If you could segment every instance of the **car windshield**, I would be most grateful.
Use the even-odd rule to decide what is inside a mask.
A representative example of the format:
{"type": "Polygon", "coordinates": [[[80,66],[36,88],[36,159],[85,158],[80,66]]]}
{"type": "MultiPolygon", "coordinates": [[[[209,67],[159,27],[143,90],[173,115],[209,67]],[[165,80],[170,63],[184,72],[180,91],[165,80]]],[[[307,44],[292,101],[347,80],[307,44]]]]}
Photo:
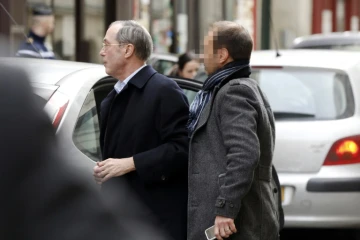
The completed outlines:
{"type": "Polygon", "coordinates": [[[356,51],[360,51],[360,45],[356,44],[344,44],[342,45],[318,45],[300,46],[296,46],[293,48],[300,49],[325,49],[330,50],[328,49],[335,50],[341,50],[356,51]]]}
{"type": "Polygon", "coordinates": [[[335,45],[331,46],[331,49],[338,50],[343,50],[356,51],[360,51],[360,45],[356,44],[351,44],[353,45],[335,45]]]}
{"type": "Polygon", "coordinates": [[[276,119],[291,119],[314,120],[326,120],[339,119],[349,117],[354,114],[354,101],[350,83],[347,75],[333,71],[303,68],[291,69],[293,68],[278,68],[274,69],[266,68],[259,69],[253,68],[251,78],[255,79],[268,98],[276,119]]]}

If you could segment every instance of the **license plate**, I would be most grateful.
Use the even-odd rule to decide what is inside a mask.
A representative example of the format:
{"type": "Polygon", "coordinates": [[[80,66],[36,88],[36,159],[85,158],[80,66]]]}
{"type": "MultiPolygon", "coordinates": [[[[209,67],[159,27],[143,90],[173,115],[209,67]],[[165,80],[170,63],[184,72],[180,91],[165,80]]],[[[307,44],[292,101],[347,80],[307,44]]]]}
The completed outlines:
{"type": "Polygon", "coordinates": [[[283,204],[284,200],[284,187],[281,187],[281,201],[283,204]]]}

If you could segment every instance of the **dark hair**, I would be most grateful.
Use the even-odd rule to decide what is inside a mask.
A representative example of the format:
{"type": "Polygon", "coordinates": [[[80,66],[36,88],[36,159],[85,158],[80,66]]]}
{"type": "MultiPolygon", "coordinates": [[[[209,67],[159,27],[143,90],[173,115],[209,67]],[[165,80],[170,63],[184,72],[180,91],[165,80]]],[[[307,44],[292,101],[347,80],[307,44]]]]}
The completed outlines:
{"type": "Polygon", "coordinates": [[[192,54],[187,52],[188,53],[181,54],[178,59],[178,68],[181,72],[186,64],[187,63],[195,59],[195,58],[192,54]]]}
{"type": "Polygon", "coordinates": [[[217,50],[221,48],[225,48],[228,50],[229,54],[234,60],[245,59],[250,59],[253,47],[253,41],[248,31],[241,25],[234,22],[226,21],[215,22],[212,26],[212,30],[214,31],[214,50],[217,50]]]}

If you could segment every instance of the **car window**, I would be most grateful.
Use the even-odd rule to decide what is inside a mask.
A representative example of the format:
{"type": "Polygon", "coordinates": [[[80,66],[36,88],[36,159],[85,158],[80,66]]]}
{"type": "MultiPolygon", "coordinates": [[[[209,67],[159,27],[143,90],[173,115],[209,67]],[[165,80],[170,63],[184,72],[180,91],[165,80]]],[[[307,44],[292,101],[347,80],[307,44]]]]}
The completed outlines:
{"type": "Polygon", "coordinates": [[[328,70],[304,69],[291,69],[282,68],[278,69],[253,69],[252,78],[258,81],[260,87],[266,94],[275,116],[297,119],[301,118],[309,120],[326,120],[339,119],[349,117],[354,114],[354,101],[350,82],[347,75],[328,70]]]}
{"type": "Polygon", "coordinates": [[[187,89],[183,89],[184,93],[186,96],[188,100],[188,101],[190,105],[193,101],[197,93],[197,91],[187,89]]]}
{"type": "MultiPolygon", "coordinates": [[[[80,111],[74,131],[73,136],[73,141],[76,147],[82,152],[94,161],[98,161],[102,159],[101,153],[100,142],[100,133],[99,118],[96,105],[95,96],[100,97],[100,102],[106,96],[109,90],[107,85],[96,89],[96,93],[94,95],[94,90],[91,90],[88,94],[80,111]]],[[[190,104],[191,104],[195,97],[197,92],[197,89],[193,87],[187,87],[185,83],[180,86],[183,90],[190,104]]],[[[111,89],[113,88],[113,84],[110,84],[111,89]]]]}
{"type": "Polygon", "coordinates": [[[176,63],[171,61],[165,60],[157,60],[157,61],[152,64],[154,65],[152,65],[154,69],[158,72],[162,74],[164,74],[170,71],[170,70],[176,63]]]}
{"type": "Polygon", "coordinates": [[[335,45],[307,45],[293,46],[293,48],[298,49],[319,49],[336,50],[340,50],[355,51],[359,51],[360,49],[360,45],[358,44],[342,44],[338,45],[334,44],[335,45]]]}
{"type": "Polygon", "coordinates": [[[97,112],[93,89],[91,90],[87,96],[79,114],[76,125],[73,135],[73,140],[76,147],[82,152],[90,158],[95,161],[101,160],[101,153],[99,137],[100,137],[99,118],[97,112]]]}
{"type": "Polygon", "coordinates": [[[353,44],[349,45],[337,45],[331,46],[331,49],[338,50],[343,50],[356,51],[360,51],[360,45],[358,44],[353,44]]]}

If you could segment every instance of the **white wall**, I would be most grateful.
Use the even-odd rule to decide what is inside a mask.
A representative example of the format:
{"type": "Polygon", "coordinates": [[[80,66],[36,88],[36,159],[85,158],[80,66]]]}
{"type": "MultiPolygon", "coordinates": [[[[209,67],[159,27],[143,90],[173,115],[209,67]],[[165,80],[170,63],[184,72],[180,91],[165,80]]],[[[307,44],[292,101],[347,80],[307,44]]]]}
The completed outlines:
{"type": "Polygon", "coordinates": [[[312,0],[272,0],[272,7],[271,11],[274,25],[272,30],[270,34],[271,40],[271,48],[275,48],[274,39],[274,35],[276,36],[280,48],[286,48],[291,46],[293,39],[297,37],[311,34],[312,20],[312,0]]]}
{"type": "Polygon", "coordinates": [[[200,50],[203,50],[203,42],[204,36],[208,33],[209,27],[213,23],[217,21],[223,20],[222,17],[222,1],[216,0],[202,0],[199,5],[200,11],[199,11],[200,16],[199,21],[200,19],[200,27],[199,32],[200,30],[200,41],[201,45],[200,46],[200,50]]]}

